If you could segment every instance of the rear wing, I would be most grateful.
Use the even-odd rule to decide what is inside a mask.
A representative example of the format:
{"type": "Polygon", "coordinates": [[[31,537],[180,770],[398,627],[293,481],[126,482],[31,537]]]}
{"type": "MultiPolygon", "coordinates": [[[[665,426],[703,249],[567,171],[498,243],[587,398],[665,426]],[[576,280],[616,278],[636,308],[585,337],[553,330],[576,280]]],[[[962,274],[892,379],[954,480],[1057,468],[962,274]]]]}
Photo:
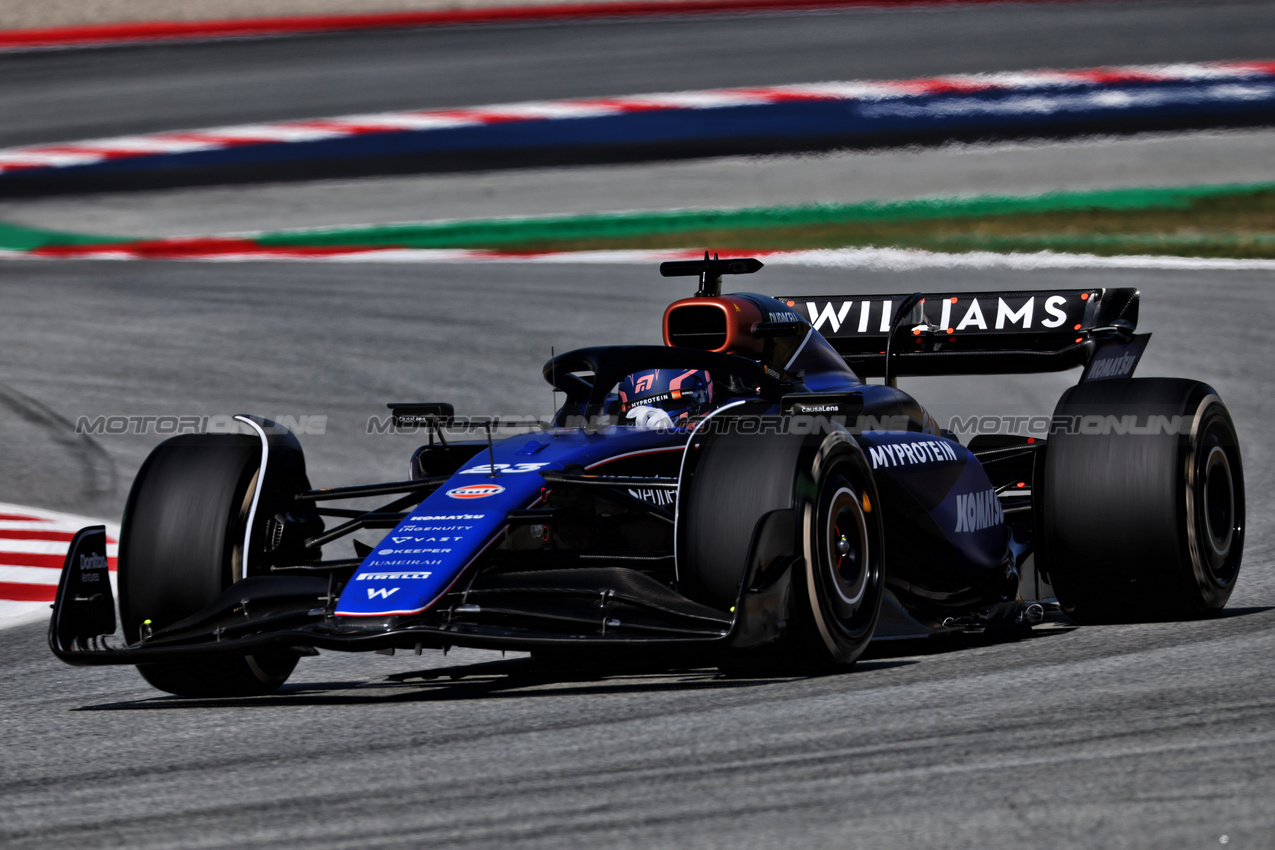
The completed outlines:
{"type": "Polygon", "coordinates": [[[775,296],[807,319],[862,378],[886,375],[886,351],[890,351],[889,375],[1017,374],[1059,371],[1089,364],[1100,343],[1116,338],[1128,339],[1136,326],[1140,292],[1132,288],[928,293],[903,318],[896,315],[910,295],[775,296]],[[893,327],[894,341],[887,347],[893,327]]]}

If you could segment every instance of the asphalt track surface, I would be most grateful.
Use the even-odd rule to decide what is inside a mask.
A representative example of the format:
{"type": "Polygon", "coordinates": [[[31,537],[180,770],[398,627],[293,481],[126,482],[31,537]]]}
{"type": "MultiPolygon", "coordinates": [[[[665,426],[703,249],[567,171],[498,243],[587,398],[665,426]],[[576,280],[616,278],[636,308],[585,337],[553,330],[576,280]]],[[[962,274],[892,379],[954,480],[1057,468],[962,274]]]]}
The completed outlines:
{"type": "MultiPolygon", "coordinates": [[[[1275,466],[1267,425],[1275,411],[1272,274],[1265,272],[996,271],[902,272],[791,268],[775,263],[747,285],[765,292],[842,293],[1068,286],[1138,286],[1144,294],[1140,326],[1156,333],[1138,372],[1208,380],[1232,408],[1244,450],[1249,520],[1244,568],[1226,616],[1208,622],[1100,627],[1043,634],[1028,640],[874,658],[844,676],[769,681],[723,680],[709,670],[529,672],[522,660],[476,653],[307,658],[279,696],[252,700],[184,701],[158,695],[128,668],[69,669],[50,656],[38,625],[0,632],[1,846],[10,847],[474,846],[479,847],[1218,847],[1271,847],[1275,828],[1275,539],[1271,503],[1275,466]],[[388,677],[441,669],[436,679],[388,677]]],[[[400,478],[414,439],[366,434],[385,401],[449,399],[461,413],[545,413],[552,402],[538,370],[550,351],[605,342],[656,342],[661,308],[685,289],[648,268],[623,266],[210,264],[13,261],[0,268],[0,472],[6,500],[114,518],[155,435],[76,437],[78,416],[233,413],[327,417],[324,433],[301,436],[316,486],[400,478]]],[[[511,79],[500,99],[735,84],[856,76],[897,76],[1034,66],[1244,58],[1266,51],[1262,7],[1143,4],[1014,8],[899,14],[872,39],[859,28],[843,39],[844,72],[829,71],[835,39],[802,19],[768,42],[815,45],[769,66],[704,39],[685,81],[670,85],[694,21],[655,26],[650,62],[620,63],[634,85],[600,79],[511,79]],[[1072,41],[994,39],[961,21],[1003,21],[1012,33],[1029,20],[1072,41]],[[1110,23],[1107,28],[1066,24],[1061,7],[1110,23]]],[[[304,76],[362,40],[201,45],[195,52],[43,54],[29,68],[62,81],[63,107],[0,125],[38,141],[245,119],[254,108],[273,120],[284,97],[213,96],[206,111],[186,101],[193,80],[273,61],[304,76]],[[87,109],[132,67],[130,96],[87,109]],[[74,73],[99,75],[103,88],[70,93],[74,73]],[[142,72],[165,61],[174,75],[142,72]]],[[[1061,377],[907,382],[940,419],[975,413],[1047,413],[1067,381],[1061,377]]],[[[291,104],[303,115],[365,110],[382,94],[364,77],[364,100],[335,84],[327,101],[291,104]]],[[[557,32],[559,50],[584,53],[623,41],[603,26],[557,32]]],[[[457,102],[489,102],[506,57],[464,67],[474,84],[457,102]]],[[[392,77],[395,44],[480,37],[460,31],[388,36],[380,72],[392,77]]],[[[514,51],[528,29],[491,30],[501,50],[514,51]]],[[[3,56],[0,104],[22,100],[3,56]]],[[[714,23],[728,35],[775,18],[714,23]]]]}
{"type": "Polygon", "coordinates": [[[1275,8],[1262,2],[1102,2],[831,11],[680,19],[477,27],[0,55],[0,146],[66,141],[134,133],[400,109],[478,105],[540,99],[873,78],[896,78],[1048,67],[1079,68],[1111,64],[1138,64],[1269,58],[1275,8]]]}

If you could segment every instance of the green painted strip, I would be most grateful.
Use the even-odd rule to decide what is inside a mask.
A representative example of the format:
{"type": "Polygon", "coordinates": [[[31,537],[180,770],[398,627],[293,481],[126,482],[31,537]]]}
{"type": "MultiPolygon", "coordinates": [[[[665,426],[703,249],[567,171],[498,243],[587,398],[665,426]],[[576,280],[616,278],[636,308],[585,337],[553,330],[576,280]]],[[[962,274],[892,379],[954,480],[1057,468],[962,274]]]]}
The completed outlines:
{"type": "MultiPolygon", "coordinates": [[[[1270,226],[1249,217],[1255,210],[1270,210],[1275,183],[1266,183],[1048,193],[1034,196],[984,196],[727,210],[687,210],[401,224],[262,233],[246,238],[264,247],[549,248],[642,247],[636,240],[665,238],[660,246],[696,244],[705,239],[730,246],[731,234],[759,249],[870,245],[924,248],[930,250],[1069,250],[1121,253],[1141,252],[1220,255],[1271,255],[1270,226]],[[1193,210],[1200,202],[1243,210],[1238,217],[1213,213],[1199,218],[1193,210]],[[1095,229],[1093,214],[1115,213],[1114,232],[1110,221],[1095,229]],[[1166,213],[1171,221],[1125,220],[1147,213],[1166,213]],[[1056,218],[1020,228],[1033,215],[1052,215],[1056,218]],[[1184,221],[1207,232],[1174,233],[1184,221]],[[983,235],[984,223],[996,226],[983,235]]],[[[0,250],[31,251],[42,247],[126,243],[140,240],[109,236],[61,232],[0,222],[0,250]]]]}
{"type": "Polygon", "coordinates": [[[0,250],[21,251],[28,251],[43,247],[57,245],[110,244],[135,240],[128,240],[117,237],[71,233],[0,222],[0,250]]]}
{"type": "Polygon", "coordinates": [[[263,246],[394,246],[418,248],[496,247],[535,242],[620,239],[693,231],[795,228],[821,225],[917,222],[940,219],[968,219],[1029,214],[1188,209],[1195,202],[1212,198],[1248,195],[1275,190],[1275,183],[1262,183],[1164,188],[1149,188],[1049,193],[1036,196],[980,196],[830,205],[748,208],[736,210],[688,210],[421,223],[267,233],[255,237],[263,246]]]}
{"type": "Polygon", "coordinates": [[[1262,259],[1275,257],[1275,234],[1254,234],[1248,235],[1220,234],[1184,235],[1174,234],[1146,234],[1114,235],[1082,234],[1000,235],[962,234],[923,240],[901,240],[886,247],[908,248],[945,253],[960,253],[974,251],[1005,253],[1033,253],[1043,251],[1073,254],[1091,254],[1103,256],[1141,255],[1246,259],[1262,259]]]}

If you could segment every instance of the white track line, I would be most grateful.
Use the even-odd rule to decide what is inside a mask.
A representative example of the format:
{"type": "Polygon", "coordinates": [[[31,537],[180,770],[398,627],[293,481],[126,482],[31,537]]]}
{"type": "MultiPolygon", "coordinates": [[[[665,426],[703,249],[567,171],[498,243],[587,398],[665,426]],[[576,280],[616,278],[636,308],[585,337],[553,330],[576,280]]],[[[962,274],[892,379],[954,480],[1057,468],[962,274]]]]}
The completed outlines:
{"type": "MultiPolygon", "coordinates": [[[[1214,258],[1143,255],[1106,256],[1045,251],[1033,253],[1003,253],[989,252],[945,253],[893,248],[845,248],[784,252],[744,252],[763,259],[769,264],[896,271],[916,269],[1117,269],[1243,271],[1275,270],[1275,260],[1214,258]]],[[[410,264],[487,263],[516,264],[652,264],[668,260],[691,259],[702,256],[702,251],[674,250],[626,250],[561,252],[515,255],[473,250],[447,249],[381,249],[325,255],[306,255],[267,251],[230,254],[186,255],[165,260],[184,262],[222,262],[389,263],[410,264]]],[[[124,251],[105,250],[66,258],[49,258],[0,252],[0,259],[26,259],[35,261],[128,260],[150,259],[124,251]]]]}
{"type": "Polygon", "coordinates": [[[1253,259],[1204,258],[1146,255],[1102,256],[1090,254],[1074,254],[1045,251],[1034,253],[1002,253],[988,252],[944,253],[888,248],[846,248],[772,254],[766,259],[772,264],[904,271],[914,269],[1000,269],[1023,270],[1052,269],[1128,269],[1236,271],[1275,270],[1275,259],[1253,259]]]}

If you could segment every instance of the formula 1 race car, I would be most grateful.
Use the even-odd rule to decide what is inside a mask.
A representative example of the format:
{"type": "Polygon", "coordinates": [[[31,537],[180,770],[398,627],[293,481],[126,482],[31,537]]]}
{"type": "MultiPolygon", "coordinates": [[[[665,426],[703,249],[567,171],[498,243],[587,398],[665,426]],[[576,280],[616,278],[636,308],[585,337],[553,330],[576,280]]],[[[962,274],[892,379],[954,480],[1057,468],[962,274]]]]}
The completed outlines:
{"type": "Polygon", "coordinates": [[[1140,293],[1130,288],[830,297],[721,294],[722,275],[756,272],[760,261],[705,259],[662,264],[664,276],[698,275],[699,290],[663,313],[664,346],[598,346],[555,356],[543,375],[566,399],[550,422],[500,438],[505,422],[461,419],[447,403],[390,404],[394,426],[423,434],[406,481],[312,490],[296,436],[265,419],[240,415],[241,433],[179,435],[159,445],[141,467],[128,498],[118,549],[118,592],[124,644],[118,645],[102,527],[83,529],[71,543],[48,634],[54,654],[71,665],[134,664],[157,689],[189,697],[271,693],[317,648],[348,651],[467,647],[530,651],[535,657],[641,654],[704,658],[730,673],[791,675],[833,671],[854,663],[871,641],[1032,626],[1043,621],[1102,622],[1204,617],[1219,612],[1232,592],[1240,566],[1245,515],[1241,454],[1229,412],[1211,387],[1191,380],[1130,377],[1151,335],[1134,333],[1140,293]],[[1057,403],[1046,439],[996,433],[974,436],[964,446],[896,385],[898,376],[1033,373],[1078,368],[1084,373],[1057,403]],[[368,528],[389,531],[374,547],[355,541],[353,557],[323,560],[323,547],[368,528]],[[373,497],[389,500],[373,509],[332,506],[373,497]]]}

